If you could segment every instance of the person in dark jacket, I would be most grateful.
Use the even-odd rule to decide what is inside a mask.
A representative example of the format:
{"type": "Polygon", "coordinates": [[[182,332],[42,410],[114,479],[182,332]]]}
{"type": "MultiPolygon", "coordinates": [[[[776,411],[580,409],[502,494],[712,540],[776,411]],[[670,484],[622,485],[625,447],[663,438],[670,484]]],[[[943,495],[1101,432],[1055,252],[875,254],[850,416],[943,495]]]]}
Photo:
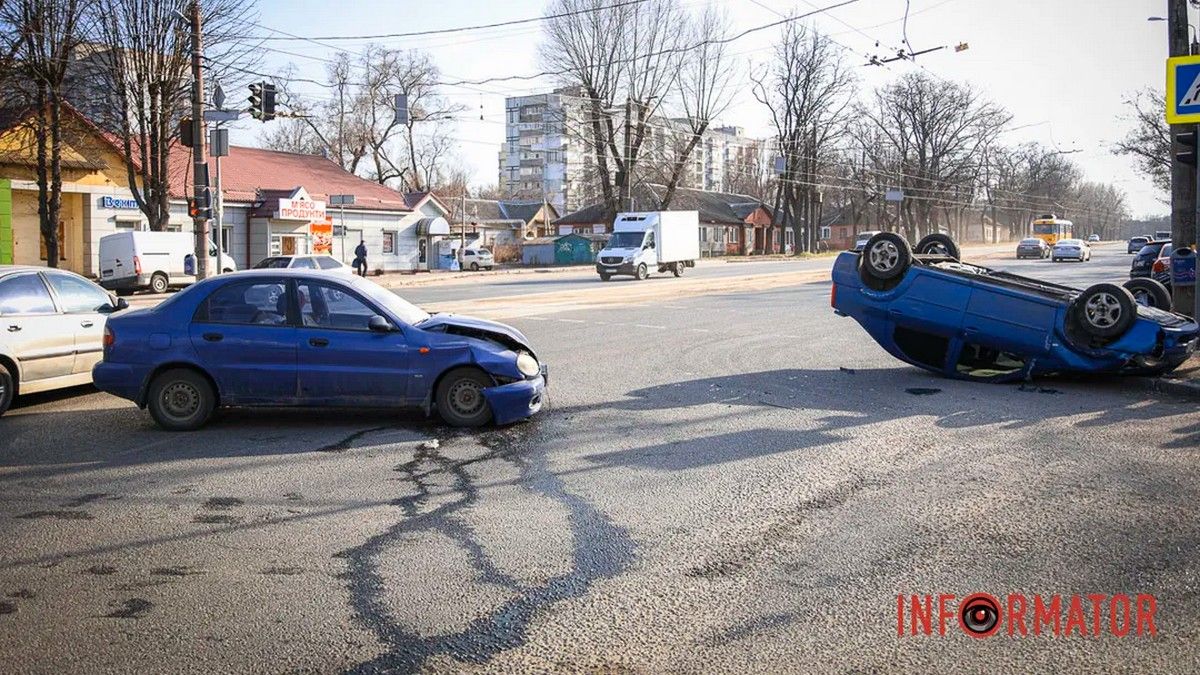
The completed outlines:
{"type": "Polygon", "coordinates": [[[364,240],[360,240],[359,244],[355,250],[355,258],[353,264],[356,271],[359,275],[364,277],[367,276],[367,250],[364,240]]]}

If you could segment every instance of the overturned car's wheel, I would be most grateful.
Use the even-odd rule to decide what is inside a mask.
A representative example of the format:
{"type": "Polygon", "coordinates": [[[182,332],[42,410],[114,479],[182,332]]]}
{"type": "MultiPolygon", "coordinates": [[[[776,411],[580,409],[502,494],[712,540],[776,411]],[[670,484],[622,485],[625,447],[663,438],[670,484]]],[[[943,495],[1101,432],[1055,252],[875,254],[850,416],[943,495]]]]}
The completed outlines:
{"type": "Polygon", "coordinates": [[[961,254],[958,246],[949,235],[938,233],[934,233],[925,236],[920,240],[912,251],[917,254],[931,254],[948,256],[956,260],[961,260],[961,254]]]}
{"type": "Polygon", "coordinates": [[[1132,294],[1124,287],[1109,283],[1101,283],[1089,287],[1072,303],[1071,314],[1081,330],[1090,336],[1102,338],[1114,338],[1123,334],[1135,321],[1137,304],[1132,294]]]}
{"type": "Polygon", "coordinates": [[[912,251],[907,241],[900,235],[888,232],[881,232],[871,237],[863,248],[860,266],[860,272],[874,280],[889,280],[903,275],[912,264],[912,251]]]}
{"type": "Polygon", "coordinates": [[[1134,278],[1123,283],[1123,287],[1131,293],[1138,304],[1168,311],[1172,311],[1172,299],[1170,291],[1159,281],[1149,278],[1134,278]]]}
{"type": "Polygon", "coordinates": [[[445,375],[439,383],[435,396],[435,402],[438,413],[446,423],[456,427],[477,427],[487,423],[493,414],[482,390],[494,385],[484,373],[474,368],[456,368],[445,375]]]}

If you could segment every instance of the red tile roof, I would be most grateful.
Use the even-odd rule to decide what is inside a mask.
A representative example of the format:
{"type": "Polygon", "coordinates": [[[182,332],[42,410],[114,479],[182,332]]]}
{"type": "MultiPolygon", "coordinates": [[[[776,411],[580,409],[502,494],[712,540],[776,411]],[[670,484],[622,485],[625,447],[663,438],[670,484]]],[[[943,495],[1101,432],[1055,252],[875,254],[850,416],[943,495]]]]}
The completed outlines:
{"type": "MultiPolygon", "coordinates": [[[[357,203],[347,209],[403,211],[411,210],[402,194],[385,186],[359,177],[344,170],[334,162],[321,156],[282,152],[258,148],[231,146],[229,155],[222,158],[222,183],[225,200],[235,202],[254,202],[258,190],[290,190],[303,186],[313,200],[327,201],[330,194],[353,194],[357,203]]],[[[172,197],[182,199],[191,195],[191,156],[189,148],[179,146],[172,149],[170,175],[172,197]]],[[[210,184],[215,185],[215,161],[209,158],[210,184]]]]}

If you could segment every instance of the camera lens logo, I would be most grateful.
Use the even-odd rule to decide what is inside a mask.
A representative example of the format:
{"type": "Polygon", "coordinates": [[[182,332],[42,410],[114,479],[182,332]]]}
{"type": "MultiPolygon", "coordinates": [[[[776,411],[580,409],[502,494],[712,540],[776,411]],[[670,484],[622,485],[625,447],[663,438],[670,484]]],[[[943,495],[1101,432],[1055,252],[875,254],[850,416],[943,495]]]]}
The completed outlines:
{"type": "Polygon", "coordinates": [[[960,624],[965,632],[972,637],[979,638],[986,638],[991,636],[999,629],[1000,619],[1000,606],[998,600],[989,594],[985,593],[976,593],[964,598],[959,605],[959,618],[960,624]]]}

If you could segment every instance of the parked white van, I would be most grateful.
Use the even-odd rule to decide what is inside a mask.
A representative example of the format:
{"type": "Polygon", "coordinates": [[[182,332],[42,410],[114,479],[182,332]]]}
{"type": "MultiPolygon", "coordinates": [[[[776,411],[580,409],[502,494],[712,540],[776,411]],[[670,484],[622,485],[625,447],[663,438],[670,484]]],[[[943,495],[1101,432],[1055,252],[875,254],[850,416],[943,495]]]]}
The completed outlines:
{"type": "MultiPolygon", "coordinates": [[[[123,293],[147,288],[156,293],[163,293],[173,286],[186,286],[196,281],[195,274],[189,274],[185,267],[187,258],[194,254],[194,237],[191,233],[131,231],[102,236],[99,243],[100,283],[104,288],[123,293]]],[[[221,254],[218,266],[216,246],[210,242],[209,269],[224,272],[237,271],[236,263],[227,255],[221,254]]]]}

